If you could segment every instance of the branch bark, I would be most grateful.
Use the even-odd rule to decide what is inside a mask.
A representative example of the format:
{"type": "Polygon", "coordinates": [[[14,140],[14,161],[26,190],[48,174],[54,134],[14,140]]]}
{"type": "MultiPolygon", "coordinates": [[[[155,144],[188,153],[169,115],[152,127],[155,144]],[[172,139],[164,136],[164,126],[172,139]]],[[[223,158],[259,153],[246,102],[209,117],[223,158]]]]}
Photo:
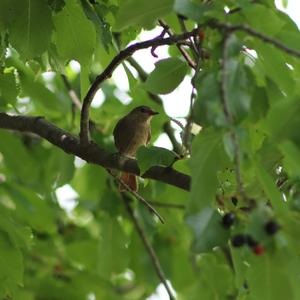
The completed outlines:
{"type": "Polygon", "coordinates": [[[180,35],[175,35],[167,38],[157,37],[150,40],[145,41],[133,44],[125,49],[120,51],[118,55],[115,56],[111,62],[101,74],[97,76],[95,80],[92,84],[83,101],[83,104],[81,112],[80,137],[80,141],[83,145],[87,145],[89,142],[89,109],[93,98],[97,90],[102,82],[111,77],[112,74],[116,67],[135,52],[140,49],[144,49],[155,46],[155,47],[163,45],[170,45],[186,39],[189,37],[194,35],[199,30],[197,29],[192,30],[192,31],[184,33],[180,35]]]}
{"type": "Polygon", "coordinates": [[[242,24],[234,25],[226,23],[221,23],[216,21],[212,21],[208,23],[208,26],[228,32],[238,31],[242,31],[261,40],[266,43],[270,44],[292,56],[299,58],[300,58],[300,51],[290,48],[285,45],[276,39],[270,37],[253,29],[246,25],[242,24]]]}
{"type": "MultiPolygon", "coordinates": [[[[0,112],[0,128],[14,130],[22,132],[31,132],[47,140],[52,144],[57,146],[67,153],[75,155],[91,163],[99,165],[105,168],[109,168],[127,172],[140,176],[140,171],[135,159],[125,159],[116,153],[110,153],[93,143],[86,145],[82,145],[77,137],[62,129],[57,127],[53,124],[41,117],[17,116],[10,115],[0,112]]],[[[141,176],[143,177],[156,180],[169,184],[188,191],[190,189],[191,177],[168,167],[153,166],[141,176]]]]}

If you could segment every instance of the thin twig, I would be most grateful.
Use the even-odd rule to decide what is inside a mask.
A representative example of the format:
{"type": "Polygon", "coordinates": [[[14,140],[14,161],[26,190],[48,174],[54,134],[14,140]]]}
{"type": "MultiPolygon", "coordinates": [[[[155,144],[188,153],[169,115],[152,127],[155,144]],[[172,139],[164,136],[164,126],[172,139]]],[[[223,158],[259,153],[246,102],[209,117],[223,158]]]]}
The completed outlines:
{"type": "Polygon", "coordinates": [[[228,71],[227,64],[229,48],[229,41],[231,32],[225,32],[222,49],[221,73],[220,91],[220,95],[224,112],[225,118],[227,122],[230,127],[230,136],[233,144],[234,150],[234,161],[236,168],[235,172],[238,189],[240,195],[245,201],[247,198],[244,189],[241,173],[241,161],[240,152],[241,154],[238,138],[235,132],[231,127],[233,124],[234,120],[230,110],[228,95],[227,90],[227,85],[228,71]]]}
{"type": "Polygon", "coordinates": [[[81,102],[79,98],[76,93],[71,86],[71,85],[67,78],[64,74],[61,74],[61,77],[71,99],[73,104],[80,110],[81,110],[82,106],[81,102]]]}
{"type": "Polygon", "coordinates": [[[102,82],[111,77],[112,74],[116,67],[135,52],[141,49],[144,49],[155,46],[170,45],[186,39],[190,36],[194,35],[198,29],[195,29],[191,31],[180,35],[176,35],[169,37],[165,38],[157,37],[150,40],[145,41],[136,43],[129,46],[125,49],[120,51],[112,60],[103,72],[99,75],[96,78],[89,89],[83,101],[83,104],[81,112],[80,135],[80,141],[83,145],[87,145],[90,141],[89,136],[89,109],[94,96],[99,87],[102,82]]]}
{"type": "MultiPolygon", "coordinates": [[[[181,53],[191,68],[195,69],[196,65],[192,58],[191,58],[188,53],[184,48],[180,41],[176,43],[176,45],[178,49],[181,53]]],[[[167,24],[166,24],[161,20],[159,20],[159,25],[164,28],[164,30],[168,33],[170,37],[174,35],[173,34],[171,30],[167,24]]],[[[187,38],[190,39],[192,35],[187,38]]],[[[185,33],[187,32],[186,30],[185,33]]]]}
{"type": "Polygon", "coordinates": [[[171,125],[169,121],[168,121],[164,123],[163,127],[164,131],[167,135],[169,139],[170,140],[173,147],[173,150],[176,154],[181,155],[182,155],[183,149],[182,145],[179,143],[178,142],[175,136],[174,131],[174,130],[171,125]]]}
{"type": "MultiPolygon", "coordinates": [[[[183,32],[187,32],[187,29],[185,23],[185,19],[184,17],[183,19],[181,15],[177,15],[178,21],[179,21],[179,25],[180,25],[183,32]]],[[[191,43],[191,48],[194,52],[194,54],[197,58],[199,56],[199,52],[192,38],[193,37],[189,37],[190,45],[191,43]]],[[[196,63],[194,63],[195,68],[196,67],[196,63]]]]}
{"type": "Polygon", "coordinates": [[[139,201],[148,208],[150,212],[157,216],[161,223],[163,224],[165,223],[163,218],[160,215],[151,205],[148,201],[143,198],[140,194],[133,190],[120,178],[112,173],[110,169],[107,169],[107,172],[120,184],[130,193],[139,201]]]}
{"type": "MultiPolygon", "coordinates": [[[[82,105],[80,99],[75,91],[72,87],[69,81],[65,75],[61,73],[61,77],[65,86],[67,90],[73,105],[73,107],[77,108],[80,112],[82,108],[82,105]]],[[[103,134],[103,130],[101,130],[93,120],[89,120],[89,127],[90,129],[94,129],[103,134]]]]}
{"type": "MultiPolygon", "coordinates": [[[[158,46],[154,45],[156,46],[151,47],[151,50],[150,51],[153,57],[158,58],[158,56],[155,52],[155,51],[158,46]]],[[[167,32],[168,29],[167,28],[163,28],[163,30],[161,34],[158,36],[163,38],[167,32]]]]}
{"type": "Polygon", "coordinates": [[[212,21],[208,23],[208,26],[219,29],[224,30],[228,32],[238,31],[242,31],[263,41],[263,42],[271,44],[277,48],[289,54],[298,58],[300,58],[300,51],[296,50],[297,49],[290,48],[279,41],[278,40],[268,36],[253,29],[246,25],[242,24],[234,25],[226,23],[221,23],[216,21],[212,21]]]}
{"type": "Polygon", "coordinates": [[[187,117],[187,121],[186,125],[184,129],[183,138],[183,144],[184,146],[188,151],[191,156],[191,147],[190,138],[191,128],[193,116],[193,101],[195,93],[195,88],[193,85],[190,99],[190,104],[189,113],[187,117]]]}
{"type": "Polygon", "coordinates": [[[142,227],[134,213],[129,203],[130,199],[124,194],[122,194],[122,198],[127,211],[129,215],[132,220],[135,227],[139,235],[152,262],[156,272],[161,282],[164,286],[165,287],[168,294],[170,300],[175,300],[175,298],[169,286],[165,275],[162,268],[159,260],[156,254],[145,233],[142,227]]]}
{"type": "Polygon", "coordinates": [[[171,203],[167,203],[156,201],[147,201],[154,206],[160,207],[163,208],[180,209],[185,209],[186,207],[185,205],[181,204],[171,203]]]}
{"type": "Polygon", "coordinates": [[[170,116],[170,120],[176,124],[183,130],[185,129],[185,126],[179,121],[171,117],[170,116]]]}

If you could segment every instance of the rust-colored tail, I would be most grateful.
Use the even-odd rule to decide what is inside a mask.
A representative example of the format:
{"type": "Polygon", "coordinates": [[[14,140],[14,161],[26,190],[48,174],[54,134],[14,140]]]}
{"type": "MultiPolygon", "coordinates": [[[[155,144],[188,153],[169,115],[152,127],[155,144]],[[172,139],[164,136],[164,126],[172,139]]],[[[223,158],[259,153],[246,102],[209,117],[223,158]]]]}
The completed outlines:
{"type": "MultiPolygon", "coordinates": [[[[120,179],[126,184],[130,187],[130,189],[136,192],[138,190],[138,186],[137,177],[133,174],[123,172],[121,175],[120,179]]],[[[119,187],[119,191],[122,192],[126,191],[126,189],[120,182],[119,187]]]]}

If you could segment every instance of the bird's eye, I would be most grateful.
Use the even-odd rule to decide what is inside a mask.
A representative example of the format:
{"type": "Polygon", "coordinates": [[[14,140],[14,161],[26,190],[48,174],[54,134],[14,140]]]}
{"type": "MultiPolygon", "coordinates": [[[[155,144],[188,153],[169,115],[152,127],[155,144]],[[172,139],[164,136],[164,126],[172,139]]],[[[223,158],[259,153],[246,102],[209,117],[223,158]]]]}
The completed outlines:
{"type": "Polygon", "coordinates": [[[146,109],[142,107],[140,110],[142,113],[146,113],[148,111],[146,109]]]}

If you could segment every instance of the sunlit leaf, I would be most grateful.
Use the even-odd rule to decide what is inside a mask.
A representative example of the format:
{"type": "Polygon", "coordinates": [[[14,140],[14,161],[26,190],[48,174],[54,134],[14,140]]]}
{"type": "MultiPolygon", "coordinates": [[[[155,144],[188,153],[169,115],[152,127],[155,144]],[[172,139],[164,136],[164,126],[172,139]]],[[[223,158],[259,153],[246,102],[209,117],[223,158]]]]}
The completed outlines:
{"type": "Polygon", "coordinates": [[[61,57],[67,60],[75,59],[83,65],[88,65],[91,60],[92,55],[95,49],[96,35],[95,29],[92,23],[86,18],[82,9],[78,2],[75,0],[66,1],[66,4],[61,11],[54,15],[55,35],[57,50],[61,57]]]}
{"type": "Polygon", "coordinates": [[[130,25],[140,25],[149,29],[157,19],[171,12],[173,3],[174,0],[154,0],[150,2],[146,0],[125,0],[121,5],[117,17],[116,26],[115,30],[119,31],[125,28],[130,25]]]}
{"type": "Polygon", "coordinates": [[[188,69],[186,63],[177,58],[167,58],[169,59],[164,59],[157,62],[155,69],[152,73],[150,73],[145,83],[142,84],[142,87],[148,91],[155,93],[162,94],[167,94],[171,92],[181,83],[184,78],[186,74],[188,69]]]}

